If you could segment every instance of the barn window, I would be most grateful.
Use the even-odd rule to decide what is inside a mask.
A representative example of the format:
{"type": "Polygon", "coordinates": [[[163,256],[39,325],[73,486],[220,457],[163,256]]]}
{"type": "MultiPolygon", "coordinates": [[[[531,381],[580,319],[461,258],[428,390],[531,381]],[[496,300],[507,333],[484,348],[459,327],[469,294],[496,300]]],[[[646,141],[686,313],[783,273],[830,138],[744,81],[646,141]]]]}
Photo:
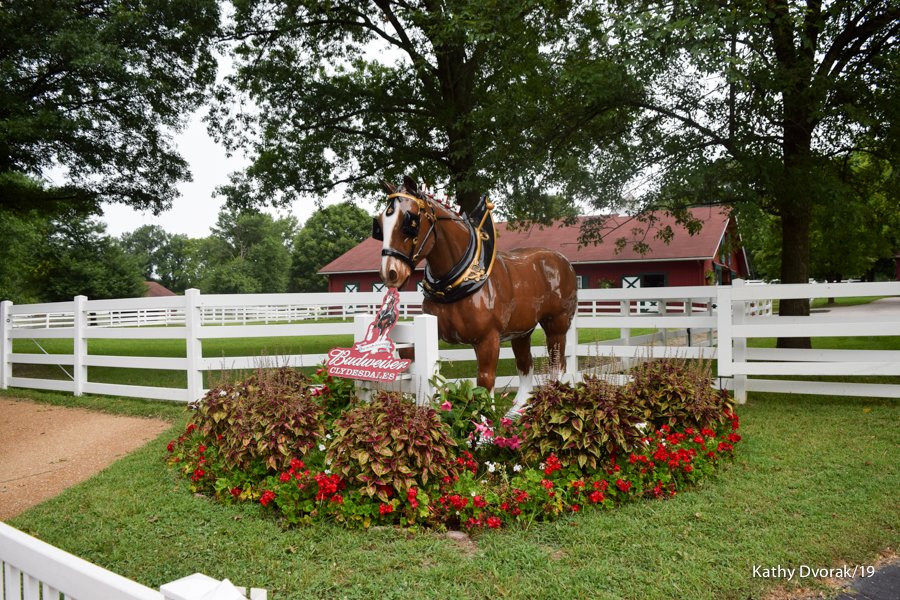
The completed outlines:
{"type": "Polygon", "coordinates": [[[345,282],[344,287],[344,292],[359,292],[360,290],[359,282],[345,282]]]}
{"type": "Polygon", "coordinates": [[[580,289],[585,289],[589,286],[588,285],[587,277],[582,275],[578,275],[576,276],[577,284],[577,288],[580,289]]]}
{"type": "Polygon", "coordinates": [[[381,292],[385,291],[385,284],[382,282],[374,282],[372,285],[372,291],[377,292],[381,292]]]}

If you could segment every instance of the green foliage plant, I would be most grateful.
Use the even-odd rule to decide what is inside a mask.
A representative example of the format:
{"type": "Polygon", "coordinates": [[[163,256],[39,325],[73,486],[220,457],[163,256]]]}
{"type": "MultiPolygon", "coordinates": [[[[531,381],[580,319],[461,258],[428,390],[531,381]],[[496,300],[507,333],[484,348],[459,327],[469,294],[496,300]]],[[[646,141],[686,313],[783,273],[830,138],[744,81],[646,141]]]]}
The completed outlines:
{"type": "Polygon", "coordinates": [[[726,415],[734,409],[727,391],[714,387],[709,362],[671,357],[640,362],[630,370],[631,380],[625,387],[624,393],[640,417],[656,428],[662,425],[699,428],[714,427],[726,421],[726,415]]]}
{"type": "Polygon", "coordinates": [[[334,437],[328,449],[326,461],[330,462],[331,470],[355,486],[359,486],[368,497],[377,497],[387,504],[391,497],[404,497],[411,488],[428,486],[451,481],[455,473],[455,449],[457,444],[434,409],[417,406],[397,393],[379,392],[371,402],[350,409],[334,423],[334,437]]]}
{"type": "Polygon", "coordinates": [[[310,450],[319,446],[325,438],[325,408],[311,392],[308,378],[292,369],[281,368],[270,370],[259,370],[242,382],[224,384],[210,390],[197,406],[191,422],[208,442],[216,447],[227,467],[240,470],[252,469],[257,462],[274,471],[288,466],[293,458],[306,455],[310,450]]]}
{"type": "Polygon", "coordinates": [[[641,420],[620,388],[598,378],[589,378],[575,386],[555,381],[536,388],[522,420],[521,444],[523,459],[533,464],[554,453],[564,465],[571,465],[591,471],[596,470],[603,461],[634,449],[642,435],[638,426],[641,420]]]}

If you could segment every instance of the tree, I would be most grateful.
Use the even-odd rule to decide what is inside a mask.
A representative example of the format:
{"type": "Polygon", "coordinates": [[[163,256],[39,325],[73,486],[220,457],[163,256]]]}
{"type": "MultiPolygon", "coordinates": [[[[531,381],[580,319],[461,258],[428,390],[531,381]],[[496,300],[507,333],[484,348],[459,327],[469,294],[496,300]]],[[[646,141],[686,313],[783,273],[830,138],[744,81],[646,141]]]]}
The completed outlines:
{"type": "Polygon", "coordinates": [[[168,244],[171,236],[161,227],[157,225],[143,225],[133,231],[122,235],[120,241],[121,247],[128,253],[140,261],[144,278],[148,280],[157,279],[163,250],[168,244]]]}
{"type": "Polygon", "coordinates": [[[192,239],[182,234],[168,235],[166,242],[158,251],[158,260],[155,268],[160,283],[167,288],[177,293],[182,293],[188,288],[198,286],[200,279],[199,252],[200,240],[192,239]]]}
{"type": "Polygon", "coordinates": [[[68,300],[77,295],[84,295],[92,299],[140,297],[147,293],[140,263],[124,251],[113,238],[105,234],[105,225],[91,218],[82,219],[71,216],[53,221],[49,241],[37,260],[42,264],[42,301],[61,301],[68,300]]]}
{"type": "Polygon", "coordinates": [[[204,89],[214,81],[216,63],[210,45],[218,32],[219,10],[216,0],[167,0],[124,3],[107,0],[22,0],[0,4],[0,133],[0,191],[7,209],[26,211],[42,206],[58,211],[60,202],[77,203],[87,210],[99,208],[100,202],[120,202],[156,212],[166,209],[176,194],[176,182],[189,178],[187,164],[171,146],[170,133],[203,101],[204,89]],[[61,187],[47,188],[24,185],[18,175],[42,176],[49,168],[64,167],[69,183],[61,187]]]}
{"type": "Polygon", "coordinates": [[[201,290],[210,293],[279,293],[287,291],[290,279],[291,259],[290,244],[296,231],[296,220],[292,217],[276,219],[267,214],[249,210],[222,210],[210,237],[202,241],[196,250],[196,265],[199,272],[201,290]]]}
{"type": "Polygon", "coordinates": [[[318,275],[319,269],[349,250],[368,237],[371,231],[371,215],[350,202],[345,202],[317,210],[306,222],[293,240],[291,287],[291,291],[304,292],[316,292],[327,291],[327,277],[318,275]]]}
{"type": "MultiPolygon", "coordinates": [[[[636,202],[645,207],[681,207],[703,203],[752,203],[777,220],[781,242],[780,279],[786,283],[806,282],[810,273],[812,227],[815,213],[831,195],[836,182],[854,187],[853,173],[839,173],[840,162],[857,153],[893,163],[898,155],[897,116],[898,53],[897,34],[900,29],[900,6],[889,0],[838,2],[771,0],[761,3],[734,0],[724,3],[699,0],[671,2],[611,3],[599,11],[588,11],[584,24],[592,37],[616,37],[616,51],[645,91],[629,100],[641,112],[631,131],[627,160],[606,164],[587,153],[573,158],[599,193],[595,205],[609,204],[622,198],[622,173],[646,177],[636,189],[636,202]]],[[[808,315],[808,302],[787,299],[779,304],[781,315],[808,315]]],[[[809,339],[779,339],[779,346],[807,346],[809,339]]],[[[582,58],[571,58],[576,67],[582,58]]]]}
{"type": "MultiPolygon", "coordinates": [[[[465,211],[472,208],[482,193],[508,185],[510,190],[538,185],[530,176],[547,158],[543,143],[527,125],[544,117],[557,98],[552,49],[568,43],[561,26],[569,20],[570,3],[551,0],[482,3],[465,0],[407,2],[403,0],[374,0],[367,2],[304,0],[288,4],[266,0],[236,1],[234,25],[229,34],[236,42],[234,53],[236,70],[217,94],[218,102],[209,122],[219,140],[254,157],[251,165],[222,190],[231,203],[241,205],[268,201],[287,202],[309,193],[321,195],[345,183],[351,193],[373,192],[380,177],[396,180],[410,169],[421,179],[445,184],[465,211]],[[228,112],[238,98],[250,98],[259,108],[251,112],[228,112]]],[[[593,79],[602,79],[606,68],[597,61],[593,79]]]]}
{"type": "Polygon", "coordinates": [[[43,264],[39,254],[52,230],[50,221],[44,216],[35,212],[15,213],[0,210],[0,237],[3,241],[0,257],[0,300],[10,300],[16,303],[30,303],[39,302],[42,298],[43,264]]]}

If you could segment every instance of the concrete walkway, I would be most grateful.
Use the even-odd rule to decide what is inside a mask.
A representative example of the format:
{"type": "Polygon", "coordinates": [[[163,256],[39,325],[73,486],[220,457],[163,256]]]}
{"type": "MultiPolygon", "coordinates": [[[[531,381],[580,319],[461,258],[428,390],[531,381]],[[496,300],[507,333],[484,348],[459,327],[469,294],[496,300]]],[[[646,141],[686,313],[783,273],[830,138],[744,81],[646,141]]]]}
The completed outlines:
{"type": "Polygon", "coordinates": [[[827,306],[813,309],[813,314],[824,314],[836,316],[872,316],[873,318],[885,316],[886,317],[900,317],[900,296],[893,296],[879,299],[869,303],[853,306],[839,306],[841,305],[827,306]]]}

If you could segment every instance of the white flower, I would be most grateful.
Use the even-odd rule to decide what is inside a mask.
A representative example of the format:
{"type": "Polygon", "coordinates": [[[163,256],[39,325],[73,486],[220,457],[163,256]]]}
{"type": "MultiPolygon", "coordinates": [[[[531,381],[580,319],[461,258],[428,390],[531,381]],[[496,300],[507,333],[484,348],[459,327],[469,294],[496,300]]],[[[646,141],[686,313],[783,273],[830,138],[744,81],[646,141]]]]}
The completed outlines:
{"type": "Polygon", "coordinates": [[[635,427],[641,431],[644,431],[647,426],[647,424],[646,422],[642,422],[635,425],[635,427]]]}
{"type": "Polygon", "coordinates": [[[476,491],[472,491],[471,494],[472,497],[477,496],[476,491]]]}
{"type": "Polygon", "coordinates": [[[546,469],[545,468],[545,463],[541,462],[539,465],[539,469],[542,470],[546,469]]]}
{"type": "Polygon", "coordinates": [[[517,464],[513,466],[513,471],[515,472],[519,472],[521,471],[523,467],[521,465],[517,464]]]}
{"type": "Polygon", "coordinates": [[[331,470],[329,469],[325,469],[324,473],[327,475],[330,475],[331,474],[331,470]]]}
{"type": "Polygon", "coordinates": [[[225,397],[227,394],[228,393],[224,390],[221,390],[219,394],[220,397],[225,397]]]}
{"type": "Polygon", "coordinates": [[[330,433],[325,435],[325,439],[329,440],[332,439],[332,435],[330,433]]]}
{"type": "Polygon", "coordinates": [[[496,465],[495,464],[490,462],[485,462],[486,466],[489,473],[494,473],[496,469],[496,465]]]}
{"type": "Polygon", "coordinates": [[[323,444],[319,444],[318,448],[319,448],[320,451],[324,451],[326,450],[326,446],[323,444]]]}

